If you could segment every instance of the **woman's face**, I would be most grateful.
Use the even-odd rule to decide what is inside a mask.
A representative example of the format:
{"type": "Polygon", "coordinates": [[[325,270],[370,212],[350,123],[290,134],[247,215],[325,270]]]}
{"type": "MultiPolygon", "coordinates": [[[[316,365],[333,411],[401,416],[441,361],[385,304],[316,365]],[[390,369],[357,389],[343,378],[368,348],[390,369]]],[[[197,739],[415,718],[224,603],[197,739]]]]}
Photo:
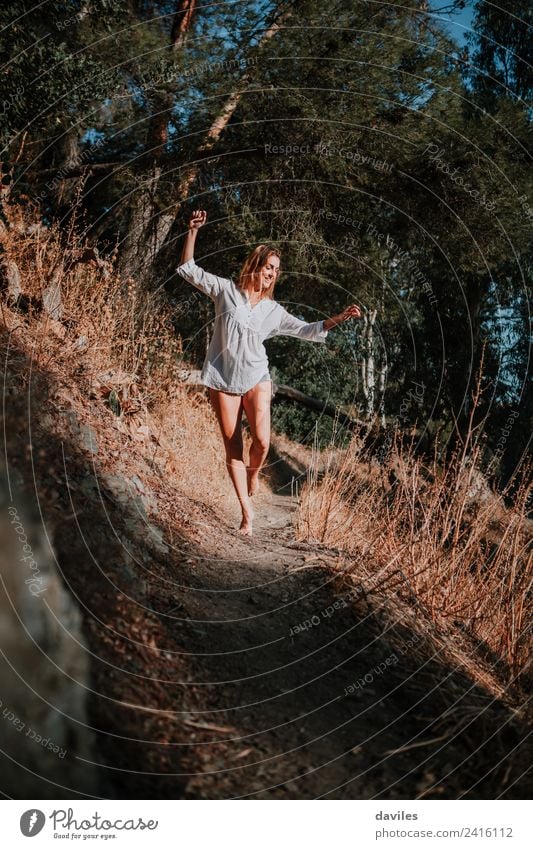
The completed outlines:
{"type": "Polygon", "coordinates": [[[269,288],[276,282],[279,273],[280,263],[280,259],[274,254],[270,254],[265,264],[260,270],[260,292],[269,288]]]}

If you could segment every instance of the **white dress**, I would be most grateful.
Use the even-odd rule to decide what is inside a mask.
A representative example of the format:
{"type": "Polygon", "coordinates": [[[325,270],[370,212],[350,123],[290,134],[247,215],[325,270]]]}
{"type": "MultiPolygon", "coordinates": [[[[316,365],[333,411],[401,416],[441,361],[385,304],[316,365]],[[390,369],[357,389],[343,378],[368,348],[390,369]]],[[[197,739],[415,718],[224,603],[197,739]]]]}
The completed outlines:
{"type": "Polygon", "coordinates": [[[215,302],[215,319],[213,333],[203,366],[200,379],[203,385],[230,393],[243,394],[262,380],[269,380],[267,356],[263,341],[278,335],[294,336],[312,342],[325,342],[328,332],[323,326],[324,320],[308,323],[292,315],[274,299],[265,298],[252,307],[247,293],[239,289],[231,278],[223,278],[206,271],[197,265],[194,258],[176,267],[176,272],[188,282],[209,296],[215,302]]]}

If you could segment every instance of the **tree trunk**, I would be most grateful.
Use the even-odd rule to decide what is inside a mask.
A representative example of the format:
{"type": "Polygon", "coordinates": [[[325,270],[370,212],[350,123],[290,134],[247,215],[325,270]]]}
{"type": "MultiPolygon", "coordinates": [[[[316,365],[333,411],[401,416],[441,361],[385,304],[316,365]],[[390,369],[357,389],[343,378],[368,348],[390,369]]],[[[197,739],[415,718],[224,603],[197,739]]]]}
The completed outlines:
{"type": "Polygon", "coordinates": [[[379,406],[379,414],[382,426],[384,429],[386,425],[385,404],[385,394],[387,371],[388,371],[386,359],[384,353],[382,359],[378,373],[379,406]]]}
{"type": "MultiPolygon", "coordinates": [[[[162,246],[158,256],[154,258],[153,267],[154,277],[163,276],[174,267],[175,243],[180,233],[182,225],[179,217],[182,205],[189,195],[191,186],[198,176],[202,162],[208,153],[212,151],[232,118],[242,98],[253,79],[253,68],[245,70],[235,89],[226,100],[221,110],[210,126],[202,142],[196,150],[195,161],[186,166],[180,178],[176,189],[174,206],[166,213],[159,216],[157,222],[157,243],[162,246]]],[[[282,26],[294,13],[294,7],[289,7],[275,20],[263,34],[259,43],[253,53],[259,52],[264,45],[278,33],[282,26]]]]}
{"type": "Polygon", "coordinates": [[[365,411],[366,415],[369,420],[373,419],[375,408],[375,362],[374,339],[374,327],[377,315],[377,309],[366,311],[363,316],[363,330],[362,335],[364,348],[363,352],[362,367],[362,386],[366,407],[365,411]]]}
{"type": "Polygon", "coordinates": [[[273,399],[276,400],[284,399],[293,401],[307,408],[319,413],[323,413],[333,418],[338,420],[340,424],[350,429],[366,428],[366,423],[352,418],[339,410],[335,405],[329,403],[308,395],[287,385],[273,383],[273,399]]]}
{"type": "Polygon", "coordinates": [[[154,163],[151,173],[146,175],[141,184],[134,192],[130,204],[127,231],[120,254],[119,265],[120,272],[125,276],[142,277],[148,258],[157,249],[156,244],[157,234],[155,224],[154,209],[156,194],[161,174],[161,167],[154,163]]]}
{"type": "MultiPolygon", "coordinates": [[[[162,171],[158,161],[164,155],[168,137],[168,127],[169,113],[173,103],[172,95],[165,95],[158,98],[148,126],[145,148],[145,158],[150,157],[150,166],[140,180],[138,188],[134,190],[129,210],[128,223],[120,254],[119,267],[122,274],[142,277],[162,246],[159,240],[156,207],[157,192],[162,171]]],[[[192,24],[196,4],[196,0],[179,0],[178,8],[173,17],[169,48],[173,55],[182,48],[192,24]]]]}
{"type": "MultiPolygon", "coordinates": [[[[352,430],[362,428],[367,429],[367,423],[360,420],[354,419],[338,410],[339,409],[330,403],[306,394],[292,387],[272,381],[273,399],[274,401],[283,399],[292,401],[301,405],[315,412],[322,413],[338,420],[344,426],[352,430]]],[[[195,369],[188,372],[184,370],[182,377],[184,383],[195,386],[203,386],[200,380],[201,374],[201,370],[195,369]]]]}
{"type": "MultiPolygon", "coordinates": [[[[472,275],[466,282],[465,289],[468,312],[468,317],[471,330],[471,363],[469,372],[464,375],[464,380],[457,381],[452,404],[456,415],[458,434],[462,443],[466,438],[470,423],[470,418],[472,411],[472,397],[482,358],[481,326],[483,301],[485,293],[481,280],[476,276],[472,275]]],[[[451,446],[456,444],[455,438],[452,433],[451,446]]]]}
{"type": "Polygon", "coordinates": [[[67,129],[59,139],[55,148],[54,177],[50,194],[55,209],[58,214],[62,207],[71,205],[74,201],[78,184],[81,177],[68,173],[79,164],[79,132],[77,127],[72,127],[67,129]]]}

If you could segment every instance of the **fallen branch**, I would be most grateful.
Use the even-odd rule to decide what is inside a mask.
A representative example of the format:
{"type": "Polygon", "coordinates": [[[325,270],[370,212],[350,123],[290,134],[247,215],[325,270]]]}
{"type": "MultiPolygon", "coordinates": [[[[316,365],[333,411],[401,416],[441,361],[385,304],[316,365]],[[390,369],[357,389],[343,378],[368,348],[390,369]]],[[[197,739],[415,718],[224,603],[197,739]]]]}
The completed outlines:
{"type": "Polygon", "coordinates": [[[225,726],[221,726],[205,723],[198,723],[188,720],[182,720],[182,724],[183,724],[196,729],[207,730],[222,733],[236,733],[236,729],[231,727],[225,726]]]}
{"type": "MultiPolygon", "coordinates": [[[[273,392],[273,400],[277,400],[286,399],[302,405],[316,412],[325,414],[336,419],[343,425],[351,429],[361,428],[368,429],[370,424],[360,420],[352,418],[346,414],[339,411],[335,405],[317,398],[308,395],[290,386],[273,382],[272,388],[273,392]]],[[[200,378],[201,374],[201,370],[191,370],[183,373],[184,378],[183,382],[189,385],[202,386],[200,378]]]]}

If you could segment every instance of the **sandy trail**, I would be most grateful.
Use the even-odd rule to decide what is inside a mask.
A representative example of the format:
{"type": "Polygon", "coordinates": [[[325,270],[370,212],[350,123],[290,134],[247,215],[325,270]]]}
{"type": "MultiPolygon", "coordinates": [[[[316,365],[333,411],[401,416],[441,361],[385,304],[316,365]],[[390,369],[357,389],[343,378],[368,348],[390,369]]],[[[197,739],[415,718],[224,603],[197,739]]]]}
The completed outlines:
{"type": "MultiPolygon", "coordinates": [[[[187,775],[183,777],[184,796],[216,798],[375,798],[456,797],[474,785],[473,796],[493,793],[498,774],[476,785],[481,770],[488,772],[486,747],[469,759],[472,741],[480,729],[455,737],[437,726],[444,707],[438,690],[428,694],[428,669],[413,665],[408,653],[387,665],[395,653],[375,611],[338,576],[336,553],[295,541],[293,523],[297,502],[290,495],[290,467],[273,482],[274,491],[263,489],[255,499],[257,516],[253,538],[233,545],[219,531],[215,556],[190,558],[180,569],[180,589],[173,594],[172,615],[180,617],[166,624],[173,641],[185,651],[187,672],[195,703],[188,719],[197,735],[172,763],[187,775]]],[[[455,675],[459,691],[468,692],[472,682],[428,657],[428,664],[444,678],[455,675]]],[[[150,596],[157,609],[157,592],[150,596]]]]}

